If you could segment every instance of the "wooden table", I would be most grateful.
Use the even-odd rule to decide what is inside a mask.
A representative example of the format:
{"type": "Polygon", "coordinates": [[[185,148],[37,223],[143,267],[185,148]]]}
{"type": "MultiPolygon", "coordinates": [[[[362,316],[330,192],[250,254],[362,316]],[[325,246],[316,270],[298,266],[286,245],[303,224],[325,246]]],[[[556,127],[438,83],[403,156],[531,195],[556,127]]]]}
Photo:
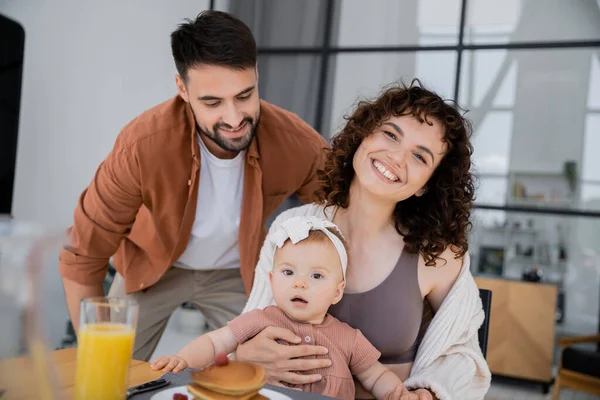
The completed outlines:
{"type": "MultiPolygon", "coordinates": [[[[22,357],[10,359],[0,360],[0,390],[7,390],[1,400],[24,399],[37,399],[36,385],[32,380],[30,372],[32,369],[27,358],[22,357]]],[[[59,386],[69,398],[73,395],[75,382],[76,360],[76,348],[70,348],[52,352],[51,354],[55,361],[57,377],[59,386]]],[[[131,364],[129,372],[129,385],[134,386],[152,380],[156,379],[163,374],[159,371],[151,371],[149,363],[141,361],[133,360],[131,364]]]]}

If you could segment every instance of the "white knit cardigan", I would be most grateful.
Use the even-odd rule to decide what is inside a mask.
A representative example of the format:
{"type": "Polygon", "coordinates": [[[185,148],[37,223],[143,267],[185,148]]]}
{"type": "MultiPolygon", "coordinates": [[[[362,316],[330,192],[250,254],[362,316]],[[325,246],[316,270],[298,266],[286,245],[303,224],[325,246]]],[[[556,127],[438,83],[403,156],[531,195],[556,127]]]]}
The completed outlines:
{"type": "MultiPolygon", "coordinates": [[[[491,377],[490,371],[478,344],[478,329],[485,318],[477,286],[470,272],[470,260],[467,253],[464,259],[462,270],[452,288],[431,322],[418,349],[409,378],[404,383],[409,389],[426,388],[433,391],[439,400],[482,400],[490,387],[491,377]]],[[[253,288],[244,312],[266,307],[263,300],[267,294],[272,298],[268,275],[272,268],[274,251],[273,245],[265,242],[261,250],[258,264],[256,268],[253,288]]],[[[285,220],[294,216],[316,216],[330,220],[322,205],[309,204],[303,206],[286,210],[277,217],[270,227],[270,232],[274,231],[285,220]]]]}

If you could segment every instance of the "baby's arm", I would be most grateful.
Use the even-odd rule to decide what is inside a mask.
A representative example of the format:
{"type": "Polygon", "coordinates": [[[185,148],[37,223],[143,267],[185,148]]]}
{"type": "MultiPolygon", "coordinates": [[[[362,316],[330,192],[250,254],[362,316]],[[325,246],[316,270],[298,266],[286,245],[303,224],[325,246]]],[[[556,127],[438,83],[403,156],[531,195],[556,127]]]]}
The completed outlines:
{"type": "Polygon", "coordinates": [[[237,347],[238,343],[229,325],[225,327],[212,331],[197,338],[190,342],[175,355],[162,357],[154,361],[151,365],[153,369],[161,369],[164,371],[171,371],[178,372],[188,367],[197,368],[203,368],[214,362],[216,354],[223,353],[227,354],[234,351],[237,347]]]}
{"type": "Polygon", "coordinates": [[[383,399],[389,393],[395,391],[389,398],[399,398],[403,388],[403,384],[396,374],[379,362],[377,362],[364,371],[356,375],[356,376],[366,390],[372,393],[376,399],[383,399]]]}
{"type": "Polygon", "coordinates": [[[177,353],[178,356],[186,360],[190,367],[195,368],[203,368],[214,362],[216,354],[223,352],[227,354],[236,350],[238,343],[229,326],[212,331],[193,340],[177,353]]]}
{"type": "Polygon", "coordinates": [[[354,341],[352,346],[351,355],[349,362],[349,366],[352,373],[361,383],[364,388],[371,393],[378,399],[399,399],[404,389],[402,382],[394,373],[378,361],[381,354],[364,336],[359,330],[354,330],[355,334],[354,341]]]}

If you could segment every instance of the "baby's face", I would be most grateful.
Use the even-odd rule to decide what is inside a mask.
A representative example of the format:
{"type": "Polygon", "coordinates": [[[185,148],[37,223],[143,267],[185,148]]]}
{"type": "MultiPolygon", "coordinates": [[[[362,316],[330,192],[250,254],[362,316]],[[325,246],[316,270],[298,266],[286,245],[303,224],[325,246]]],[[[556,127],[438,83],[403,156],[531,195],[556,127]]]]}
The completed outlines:
{"type": "Polygon", "coordinates": [[[276,304],[289,316],[296,320],[316,324],[320,324],[331,305],[337,303],[342,297],[345,284],[339,255],[333,244],[329,240],[317,241],[304,240],[294,245],[289,241],[281,248],[276,251],[274,258],[274,266],[270,276],[272,290],[276,304]]]}

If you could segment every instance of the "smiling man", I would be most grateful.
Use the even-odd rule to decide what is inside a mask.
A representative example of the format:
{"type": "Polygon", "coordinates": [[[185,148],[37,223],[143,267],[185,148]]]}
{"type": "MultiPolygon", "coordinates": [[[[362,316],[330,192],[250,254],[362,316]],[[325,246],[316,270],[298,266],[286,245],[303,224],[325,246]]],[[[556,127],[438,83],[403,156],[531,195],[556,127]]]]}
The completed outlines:
{"type": "Polygon", "coordinates": [[[143,113],[128,124],[119,135],[112,151],[100,166],[89,186],[83,191],[76,208],[69,243],[60,253],[60,266],[67,303],[74,326],[78,327],[80,299],[103,294],[102,285],[111,256],[118,273],[110,290],[110,296],[130,296],[141,305],[134,353],[134,359],[148,360],[151,356],[172,312],[184,302],[191,302],[201,310],[212,328],[219,328],[242,312],[253,281],[254,270],[265,234],[265,221],[286,198],[295,193],[307,203],[318,186],[317,171],[323,164],[326,141],[299,117],[259,99],[256,42],[247,26],[224,12],[208,11],[181,25],[171,36],[172,53],[178,73],[176,77],[177,96],[143,113]]]}

